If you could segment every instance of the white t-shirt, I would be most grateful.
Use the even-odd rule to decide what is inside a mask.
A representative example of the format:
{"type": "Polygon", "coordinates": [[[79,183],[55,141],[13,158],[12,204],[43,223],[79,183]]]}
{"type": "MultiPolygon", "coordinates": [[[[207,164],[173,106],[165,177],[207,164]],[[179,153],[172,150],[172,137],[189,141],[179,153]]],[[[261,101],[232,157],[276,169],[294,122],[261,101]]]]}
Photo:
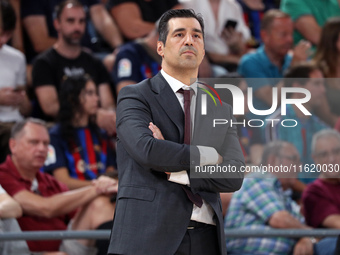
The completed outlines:
{"type": "MultiPolygon", "coordinates": [[[[0,88],[10,87],[15,88],[20,86],[24,86],[26,83],[26,63],[24,55],[19,51],[7,45],[3,45],[0,51],[0,88]]],[[[19,111],[18,107],[4,106],[0,106],[0,122],[14,122],[22,120],[23,118],[19,111]]]]}
{"type": "Polygon", "coordinates": [[[205,30],[205,50],[208,52],[215,53],[223,55],[227,55],[229,53],[229,49],[225,41],[221,37],[222,32],[224,28],[225,24],[228,20],[232,20],[237,21],[236,31],[243,33],[243,38],[246,42],[250,37],[250,31],[244,21],[242,8],[239,3],[234,0],[221,0],[220,2],[218,14],[218,19],[216,20],[212,9],[209,0],[180,0],[181,4],[185,6],[185,8],[189,8],[193,9],[197,13],[202,14],[204,20],[205,30]]]}

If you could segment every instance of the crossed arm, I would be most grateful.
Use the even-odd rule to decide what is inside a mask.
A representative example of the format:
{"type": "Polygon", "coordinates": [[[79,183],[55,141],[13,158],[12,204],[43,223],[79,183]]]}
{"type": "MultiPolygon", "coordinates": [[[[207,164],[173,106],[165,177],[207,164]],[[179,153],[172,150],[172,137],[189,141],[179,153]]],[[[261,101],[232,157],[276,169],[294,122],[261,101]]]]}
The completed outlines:
{"type": "Polygon", "coordinates": [[[101,195],[111,194],[117,192],[118,186],[118,182],[110,178],[103,176],[94,181],[92,185],[87,187],[81,188],[71,191],[64,192],[48,197],[43,197],[28,191],[29,190],[23,190],[16,193],[13,197],[22,207],[24,213],[29,215],[42,217],[51,218],[66,214],[71,212],[79,207],[84,205],[91,201],[95,198],[101,195]]]}
{"type": "Polygon", "coordinates": [[[0,219],[9,218],[17,218],[21,216],[22,214],[22,210],[18,202],[17,202],[7,194],[6,193],[2,193],[1,195],[0,193],[0,219]]]}

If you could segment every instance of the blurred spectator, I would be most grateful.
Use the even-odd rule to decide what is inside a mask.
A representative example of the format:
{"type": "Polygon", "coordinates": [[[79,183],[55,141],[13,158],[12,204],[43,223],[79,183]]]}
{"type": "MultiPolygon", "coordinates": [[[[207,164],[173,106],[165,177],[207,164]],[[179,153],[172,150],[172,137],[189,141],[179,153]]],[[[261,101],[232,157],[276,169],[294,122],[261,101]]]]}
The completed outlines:
{"type": "Polygon", "coordinates": [[[69,0],[59,5],[56,10],[55,26],[58,33],[58,39],[52,48],[41,54],[34,63],[33,72],[33,87],[36,95],[33,116],[41,118],[45,120],[54,121],[59,110],[60,104],[58,94],[60,90],[60,86],[63,76],[76,76],[89,74],[93,79],[98,88],[101,109],[98,113],[97,123],[111,134],[114,132],[115,124],[114,100],[111,92],[110,83],[110,77],[106,69],[100,61],[82,49],[80,42],[85,30],[85,12],[83,6],[75,0],[69,0]],[[107,118],[100,118],[100,114],[107,118]]]}
{"type": "Polygon", "coordinates": [[[147,78],[150,78],[157,74],[161,68],[161,57],[157,53],[156,48],[159,35],[155,27],[147,37],[131,42],[125,44],[120,48],[116,58],[115,64],[111,74],[113,78],[116,87],[117,95],[123,87],[131,84],[135,84],[147,78]]]}
{"type": "MultiPolygon", "coordinates": [[[[328,126],[319,119],[314,113],[316,108],[320,106],[322,97],[325,95],[324,79],[321,71],[316,65],[309,63],[301,63],[290,68],[285,75],[284,83],[284,87],[301,88],[307,89],[311,95],[311,99],[307,102],[303,104],[303,107],[313,115],[306,115],[294,104],[286,104],[286,114],[281,116],[282,109],[280,106],[273,114],[267,118],[265,129],[265,141],[280,140],[290,142],[295,145],[300,155],[303,164],[310,164],[314,163],[312,157],[311,148],[312,138],[314,134],[323,129],[328,128],[328,126]],[[292,119],[296,121],[296,123],[291,123],[286,125],[296,125],[293,127],[287,127],[282,125],[282,121],[292,119]],[[273,119],[276,121],[269,121],[273,119]]],[[[299,179],[305,183],[310,183],[318,176],[318,172],[303,172],[299,174],[299,179]]],[[[295,92],[297,93],[289,93],[291,99],[298,99],[306,97],[303,93],[295,92]]]]}
{"type": "Polygon", "coordinates": [[[321,29],[326,22],[328,18],[333,17],[340,16],[340,9],[338,0],[297,0],[282,0],[281,3],[280,9],[291,16],[294,22],[295,31],[294,32],[294,43],[297,44],[299,43],[301,39],[305,39],[309,41],[314,45],[318,44],[320,39],[321,29]]]}
{"type": "Polygon", "coordinates": [[[149,34],[155,27],[155,23],[161,16],[165,11],[172,9],[181,9],[181,6],[178,2],[178,0],[109,0],[109,9],[120,30],[126,39],[131,40],[143,37],[149,34]]]}
{"type": "MultiPolygon", "coordinates": [[[[25,51],[29,64],[36,55],[48,49],[57,42],[58,31],[53,26],[55,15],[58,15],[54,9],[58,5],[66,1],[62,0],[51,0],[47,1],[43,0],[26,0],[21,2],[21,12],[23,25],[25,33],[25,51]]],[[[122,39],[116,25],[103,5],[99,0],[79,0],[86,8],[89,12],[84,22],[88,24],[87,29],[84,31],[85,35],[80,44],[96,52],[104,50],[100,48],[98,39],[92,30],[98,31],[101,36],[110,47],[115,48],[121,44],[122,44],[122,39]]],[[[75,0],[68,3],[77,5],[75,0]]]]}
{"type": "MultiPolygon", "coordinates": [[[[254,79],[249,86],[253,88],[254,97],[253,98],[253,105],[256,110],[268,110],[272,105],[272,87],[278,87],[278,98],[280,98],[280,89],[283,83],[279,83],[285,71],[289,66],[305,60],[308,58],[308,51],[310,47],[310,44],[306,42],[302,42],[294,48],[293,56],[289,55],[288,53],[291,48],[293,40],[293,23],[290,16],[278,10],[272,10],[268,11],[264,16],[261,22],[261,37],[264,44],[254,53],[245,54],[241,59],[238,71],[244,78],[263,78],[261,79],[254,79]]],[[[267,116],[259,116],[251,113],[247,115],[250,118],[260,118],[264,119],[267,116]]]]}
{"type": "MultiPolygon", "coordinates": [[[[286,173],[278,171],[274,171],[271,173],[249,173],[245,179],[241,189],[233,194],[225,220],[225,232],[227,233],[229,229],[241,229],[245,230],[249,229],[266,230],[274,228],[283,229],[310,229],[303,222],[303,216],[300,214],[298,206],[285,191],[289,189],[293,184],[294,180],[294,173],[286,173]]],[[[227,249],[229,255],[241,254],[244,255],[255,255],[270,254],[275,255],[286,254],[320,254],[318,255],[334,254],[336,238],[327,238],[314,245],[315,239],[305,238],[296,239],[279,237],[251,237],[249,238],[227,238],[227,249]],[[313,253],[313,244],[315,249],[313,253]]],[[[275,141],[266,146],[263,153],[261,166],[287,166],[299,164],[299,155],[294,145],[286,142],[279,141],[275,141]]]]}
{"type": "MultiPolygon", "coordinates": [[[[0,233],[3,234],[14,232],[18,233],[22,231],[21,230],[19,225],[16,219],[22,216],[23,212],[21,207],[18,202],[16,202],[13,198],[8,195],[1,185],[0,186],[0,233]]],[[[10,241],[0,241],[0,255],[33,255],[29,250],[28,246],[25,240],[14,240],[10,241]]],[[[39,253],[39,255],[68,255],[62,252],[45,252],[43,253],[39,253]]]]}
{"type": "Polygon", "coordinates": [[[276,8],[280,7],[272,0],[237,0],[240,4],[242,7],[246,24],[249,28],[251,32],[252,37],[253,37],[251,41],[247,44],[252,47],[257,47],[259,42],[261,42],[260,29],[261,20],[265,12],[270,9],[276,8]]]}
{"type": "MultiPolygon", "coordinates": [[[[112,220],[114,209],[113,204],[105,202],[110,199],[107,195],[117,192],[118,182],[110,178],[102,176],[90,186],[68,192],[66,186],[59,182],[49,175],[40,172],[48,153],[49,137],[47,129],[45,125],[42,121],[35,119],[30,119],[17,123],[12,130],[10,142],[10,147],[12,155],[7,157],[6,162],[0,165],[0,182],[4,189],[19,203],[23,210],[23,216],[17,220],[20,226],[23,231],[52,230],[66,230],[66,228],[74,230],[93,230],[103,223],[112,220]],[[77,208],[81,208],[76,212],[77,208]],[[70,221],[69,225],[66,224],[70,221]]],[[[60,250],[65,252],[69,255],[90,254],[96,254],[96,250],[93,246],[95,240],[68,240],[64,239],[61,244],[61,240],[37,241],[27,241],[30,250],[35,252],[46,251],[56,251],[60,250]]]]}
{"type": "MultiPolygon", "coordinates": [[[[239,139],[241,147],[246,163],[256,165],[260,164],[262,154],[263,150],[263,144],[261,128],[248,125],[248,118],[244,115],[235,115],[236,120],[238,124],[236,126],[239,139]]],[[[214,79],[214,84],[231,84],[238,87],[242,92],[245,99],[247,99],[248,93],[248,86],[245,79],[236,73],[229,73],[227,76],[216,79],[214,79]]],[[[232,96],[229,90],[223,89],[215,88],[217,92],[220,96],[221,100],[229,104],[234,107],[234,101],[232,96]]],[[[247,100],[244,100],[244,112],[246,115],[249,111],[247,100]]]]}
{"type": "Polygon", "coordinates": [[[323,130],[317,133],[313,136],[312,148],[313,158],[315,162],[315,170],[317,169],[321,172],[319,178],[309,185],[303,194],[303,199],[304,211],[307,223],[313,227],[340,228],[340,181],[339,177],[340,149],[340,135],[336,130],[326,129],[328,130],[323,130]]]}
{"type": "Polygon", "coordinates": [[[70,189],[74,189],[86,186],[91,185],[91,181],[106,172],[114,171],[115,161],[115,154],[113,150],[113,145],[107,137],[105,133],[101,131],[95,122],[94,117],[98,109],[98,98],[95,83],[87,76],[67,78],[61,85],[60,97],[64,99],[60,101],[60,108],[58,116],[58,124],[50,130],[51,143],[48,157],[45,163],[44,171],[50,173],[59,181],[65,184],[70,189]]]}
{"type": "MultiPolygon", "coordinates": [[[[340,36],[340,18],[337,17],[329,19],[322,29],[321,36],[314,59],[321,68],[326,78],[326,95],[330,110],[334,115],[340,116],[340,106],[339,102],[340,94],[340,85],[339,81],[340,75],[340,36]]],[[[336,121],[336,117],[332,116],[333,120],[333,125],[336,121]]],[[[323,111],[321,114],[322,115],[326,114],[323,111]]]]}
{"type": "Polygon", "coordinates": [[[24,115],[28,115],[31,109],[31,105],[26,94],[26,64],[24,55],[19,51],[11,47],[6,44],[11,37],[15,28],[16,20],[16,16],[13,7],[5,0],[0,2],[1,7],[0,9],[1,13],[0,18],[1,23],[0,30],[0,152],[0,163],[4,161],[8,152],[9,154],[8,142],[10,135],[10,130],[13,124],[17,121],[22,120],[24,115]]]}
{"type": "MultiPolygon", "coordinates": [[[[22,210],[19,204],[7,194],[5,190],[0,186],[0,209],[1,207],[0,216],[0,233],[16,232],[20,232],[21,230],[15,218],[22,217],[22,210]]],[[[26,241],[4,241],[0,242],[0,254],[3,255],[30,255],[30,254],[26,241]]]]}
{"type": "Polygon", "coordinates": [[[10,4],[13,6],[16,16],[16,24],[14,32],[13,30],[13,35],[11,39],[11,45],[14,49],[15,48],[24,53],[23,36],[22,26],[20,10],[21,1],[19,0],[9,0],[10,4]]]}
{"type": "Polygon", "coordinates": [[[250,33],[249,29],[245,24],[241,6],[239,4],[236,0],[219,0],[215,1],[209,0],[190,0],[182,3],[187,8],[194,9],[196,13],[201,13],[204,18],[205,26],[206,30],[205,35],[205,49],[210,61],[215,64],[222,66],[229,71],[236,71],[240,58],[246,51],[246,42],[250,37],[250,33]],[[228,21],[236,22],[236,26],[225,27],[228,21]]]}

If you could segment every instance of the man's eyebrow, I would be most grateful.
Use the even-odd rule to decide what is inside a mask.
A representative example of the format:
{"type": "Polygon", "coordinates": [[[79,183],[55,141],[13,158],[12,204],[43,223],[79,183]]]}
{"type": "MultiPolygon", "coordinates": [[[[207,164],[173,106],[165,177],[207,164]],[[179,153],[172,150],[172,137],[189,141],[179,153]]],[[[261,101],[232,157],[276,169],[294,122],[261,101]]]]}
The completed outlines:
{"type": "Polygon", "coordinates": [[[193,31],[199,33],[201,33],[202,35],[202,30],[195,28],[194,27],[193,31]]]}
{"type": "MultiPolygon", "coordinates": [[[[174,34],[178,32],[181,32],[187,30],[184,28],[177,28],[179,29],[176,29],[171,33],[174,34]]],[[[200,33],[202,34],[202,31],[199,29],[195,28],[191,30],[198,33],[200,33]]]]}

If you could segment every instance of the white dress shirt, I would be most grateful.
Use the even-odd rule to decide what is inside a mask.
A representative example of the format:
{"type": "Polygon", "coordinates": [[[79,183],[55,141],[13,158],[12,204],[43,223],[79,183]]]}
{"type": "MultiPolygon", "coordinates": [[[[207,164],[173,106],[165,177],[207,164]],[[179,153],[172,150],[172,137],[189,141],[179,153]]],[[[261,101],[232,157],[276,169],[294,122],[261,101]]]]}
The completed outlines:
{"type": "MultiPolygon", "coordinates": [[[[178,92],[179,89],[187,90],[191,88],[194,92],[194,96],[192,98],[190,108],[190,112],[193,113],[195,112],[196,99],[197,91],[197,83],[195,82],[189,86],[186,85],[174,78],[169,75],[162,69],[161,73],[170,86],[174,92],[184,112],[184,95],[178,92]]],[[[214,212],[210,205],[203,199],[203,204],[201,208],[200,208],[193,204],[193,211],[191,216],[191,220],[208,224],[216,225],[213,219],[214,212]]],[[[218,160],[218,154],[215,148],[211,147],[203,146],[197,146],[199,150],[200,154],[200,166],[217,164],[218,160]]],[[[175,182],[184,185],[190,186],[190,181],[186,170],[183,171],[172,173],[170,175],[169,181],[175,182]]],[[[194,114],[191,114],[191,119],[193,124],[192,127],[194,126],[194,114]]]]}

